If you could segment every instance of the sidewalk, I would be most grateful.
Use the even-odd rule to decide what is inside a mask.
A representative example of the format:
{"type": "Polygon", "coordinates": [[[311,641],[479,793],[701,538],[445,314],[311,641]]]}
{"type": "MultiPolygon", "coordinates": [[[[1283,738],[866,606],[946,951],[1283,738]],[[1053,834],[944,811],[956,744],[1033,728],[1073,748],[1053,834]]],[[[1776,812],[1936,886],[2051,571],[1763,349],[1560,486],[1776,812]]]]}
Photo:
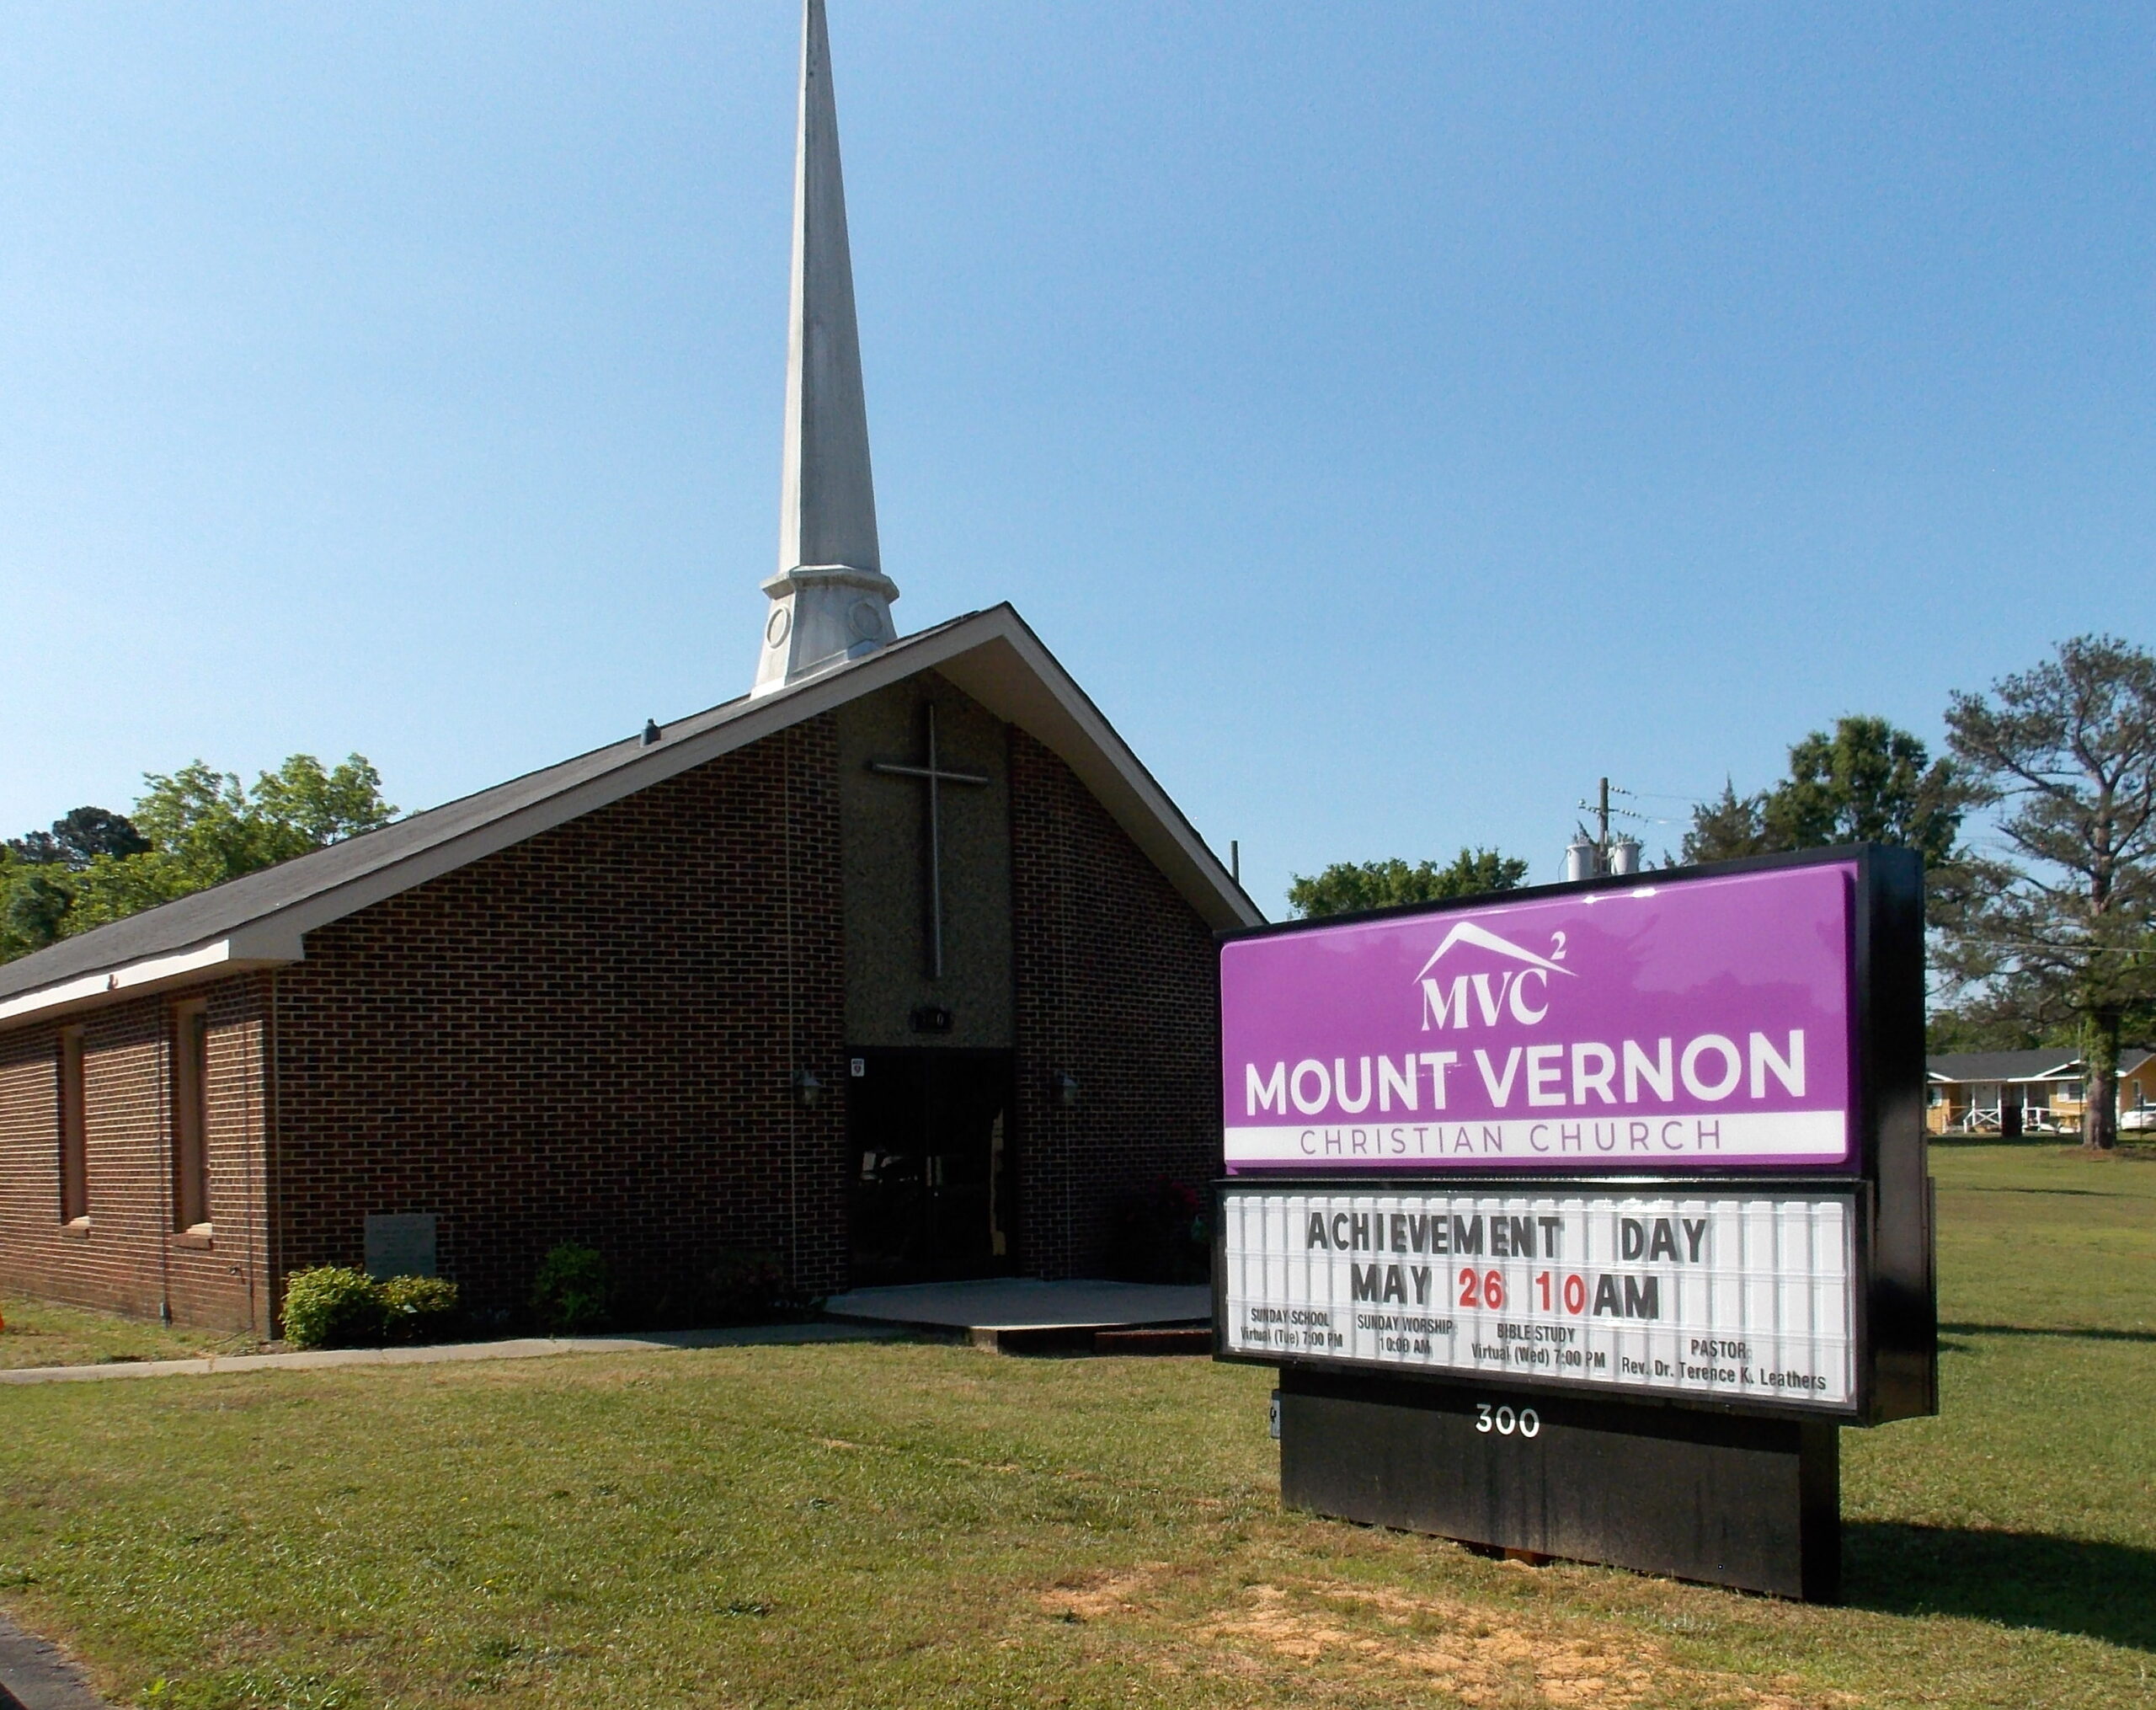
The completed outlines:
{"type": "Polygon", "coordinates": [[[23,1629],[0,1611],[0,1710],[111,1710],[105,1702],[96,1695],[72,1664],[54,1646],[23,1629]]]}
{"type": "MultiPolygon", "coordinates": [[[[894,1339],[905,1333],[899,1328],[865,1324],[814,1322],[733,1328],[602,1336],[536,1338],[410,1347],[317,1350],[155,1361],[123,1362],[0,1371],[0,1385],[110,1380],[360,1365],[392,1365],[535,1358],[561,1355],[894,1339]]],[[[0,1697],[0,1710],[8,1709],[0,1697]]]]}

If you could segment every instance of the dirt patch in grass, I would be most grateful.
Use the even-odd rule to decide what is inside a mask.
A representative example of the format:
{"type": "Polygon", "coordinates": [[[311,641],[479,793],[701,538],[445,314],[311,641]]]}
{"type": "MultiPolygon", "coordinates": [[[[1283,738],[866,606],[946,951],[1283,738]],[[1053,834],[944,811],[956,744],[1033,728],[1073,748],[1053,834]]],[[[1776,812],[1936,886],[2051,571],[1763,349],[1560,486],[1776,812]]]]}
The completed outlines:
{"type": "MultiPolygon", "coordinates": [[[[1513,1612],[1452,1597],[1416,1595],[1328,1578],[1252,1583],[1194,1611],[1168,1616],[1169,1641],[1155,1655],[1164,1672],[1289,1678],[1316,1695],[1365,1701],[1373,1694],[1436,1695],[1471,1707],[1547,1707],[1547,1710],[1630,1710],[1677,1704],[1740,1707],[1744,1710],[1842,1710],[1860,1702],[1848,1694],[1806,1689],[1793,1678],[1760,1684],[1691,1665],[1665,1646],[1628,1630],[1524,1620],[1513,1612]]],[[[1203,1595],[1202,1568],[1159,1563],[1060,1582],[1040,1595],[1039,1608],[1054,1620],[1088,1624],[1159,1625],[1166,1611],[1203,1595]]]]}

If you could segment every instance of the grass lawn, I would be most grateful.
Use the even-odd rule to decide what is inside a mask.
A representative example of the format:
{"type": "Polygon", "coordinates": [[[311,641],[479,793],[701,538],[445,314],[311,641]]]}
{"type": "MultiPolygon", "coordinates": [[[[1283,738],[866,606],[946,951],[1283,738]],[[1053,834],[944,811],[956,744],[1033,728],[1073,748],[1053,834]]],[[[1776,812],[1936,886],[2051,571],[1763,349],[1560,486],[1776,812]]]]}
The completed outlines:
{"type": "Polygon", "coordinates": [[[907,1344],[756,1349],[0,1389],[0,1604],[74,1647],[120,1702],[177,1706],[950,1704],[1749,1706],[2156,1705],[2156,1160],[2089,1161],[2052,1147],[1940,1147],[1945,1416],[1844,1437],[1848,1606],[1812,1609],[1591,1568],[1493,1563],[1444,1542],[1281,1514],[1264,1413],[1269,1373],[1195,1360],[1027,1360],[907,1344]]]}
{"type": "Polygon", "coordinates": [[[53,1365],[197,1358],[208,1355],[253,1353],[263,1345],[252,1336],[162,1326],[66,1306],[13,1296],[0,1296],[0,1370],[53,1365]]]}

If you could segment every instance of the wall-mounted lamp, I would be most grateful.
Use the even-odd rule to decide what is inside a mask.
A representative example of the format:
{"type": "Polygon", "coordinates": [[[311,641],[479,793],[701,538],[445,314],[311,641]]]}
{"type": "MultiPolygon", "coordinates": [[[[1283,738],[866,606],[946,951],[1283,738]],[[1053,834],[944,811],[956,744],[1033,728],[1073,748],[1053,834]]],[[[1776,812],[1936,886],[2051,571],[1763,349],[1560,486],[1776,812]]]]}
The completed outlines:
{"type": "Polygon", "coordinates": [[[1075,1077],[1065,1071],[1058,1070],[1051,1076],[1051,1084],[1055,1103],[1060,1108],[1067,1109],[1075,1108],[1080,1101],[1080,1084],[1075,1077]]]}
{"type": "Polygon", "coordinates": [[[822,1082],[809,1070],[796,1070],[792,1076],[792,1086],[796,1100],[803,1109],[814,1109],[820,1100],[824,1089],[822,1082]]]}

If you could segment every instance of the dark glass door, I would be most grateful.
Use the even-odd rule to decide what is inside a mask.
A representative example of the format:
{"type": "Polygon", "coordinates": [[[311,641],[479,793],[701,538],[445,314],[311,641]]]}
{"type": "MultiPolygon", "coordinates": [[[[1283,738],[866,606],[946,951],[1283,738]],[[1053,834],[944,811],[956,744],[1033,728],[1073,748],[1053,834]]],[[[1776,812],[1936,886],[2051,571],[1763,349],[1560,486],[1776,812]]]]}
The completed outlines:
{"type": "Polygon", "coordinates": [[[852,1200],[852,1285],[856,1287],[974,1278],[1008,1273],[1013,1266],[1012,1063],[1009,1051],[933,1049],[854,1050],[846,1086],[852,1200]]]}

